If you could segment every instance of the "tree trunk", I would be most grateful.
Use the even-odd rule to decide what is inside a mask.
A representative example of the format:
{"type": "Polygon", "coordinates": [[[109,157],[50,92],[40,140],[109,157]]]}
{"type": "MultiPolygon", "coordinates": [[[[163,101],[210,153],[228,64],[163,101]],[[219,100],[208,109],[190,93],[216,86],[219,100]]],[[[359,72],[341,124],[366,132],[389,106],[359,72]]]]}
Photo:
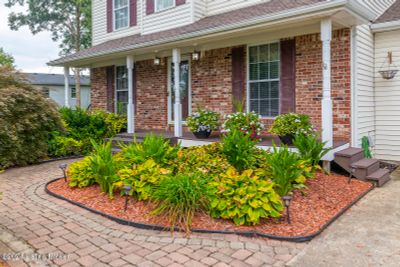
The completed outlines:
{"type": "Polygon", "coordinates": [[[81,107],[81,85],[80,70],[79,68],[75,68],[75,78],[76,100],[76,107],[81,107]]]}
{"type": "MultiPolygon", "coordinates": [[[[80,37],[81,31],[81,13],[79,5],[76,8],[76,18],[77,22],[76,31],[76,37],[75,48],[76,52],[79,52],[81,47],[81,35],[80,37]]],[[[75,72],[76,96],[76,107],[81,107],[81,93],[80,70],[79,68],[75,68],[75,72]]]]}

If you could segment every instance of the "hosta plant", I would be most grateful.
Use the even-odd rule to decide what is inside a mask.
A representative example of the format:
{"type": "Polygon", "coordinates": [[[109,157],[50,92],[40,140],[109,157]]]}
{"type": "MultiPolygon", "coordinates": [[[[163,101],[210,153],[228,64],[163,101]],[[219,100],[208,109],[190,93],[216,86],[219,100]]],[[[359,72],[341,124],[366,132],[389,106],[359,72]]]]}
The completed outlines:
{"type": "Polygon", "coordinates": [[[273,218],[280,217],[283,208],[280,196],[274,191],[274,183],[268,180],[263,177],[259,177],[253,170],[247,170],[241,173],[237,172],[234,168],[230,168],[225,174],[221,174],[219,178],[209,184],[211,189],[210,212],[211,216],[217,218],[232,219],[236,225],[255,225],[259,223],[262,218],[273,218]]]}
{"type": "Polygon", "coordinates": [[[114,188],[121,188],[126,185],[133,186],[130,195],[134,196],[140,200],[149,200],[152,195],[153,195],[155,187],[165,178],[172,172],[165,168],[163,168],[152,159],[150,159],[141,164],[134,164],[130,167],[125,167],[118,171],[118,180],[113,185],[114,188]]]}
{"type": "Polygon", "coordinates": [[[261,116],[253,112],[246,113],[242,112],[235,112],[237,113],[230,114],[225,116],[225,121],[222,126],[222,132],[227,133],[236,130],[244,132],[245,134],[249,134],[252,138],[259,138],[260,134],[264,127],[264,126],[261,122],[261,116]]]}
{"type": "Polygon", "coordinates": [[[90,186],[96,183],[96,182],[92,168],[92,164],[90,156],[86,157],[82,160],[75,162],[70,165],[67,170],[67,175],[69,182],[69,186],[73,187],[77,187],[81,188],[90,186]]]}
{"type": "Polygon", "coordinates": [[[207,210],[209,204],[208,179],[202,174],[197,173],[193,174],[180,174],[168,177],[160,182],[151,198],[157,203],[157,208],[151,213],[155,215],[165,215],[168,219],[172,229],[176,226],[180,226],[188,233],[190,229],[195,212],[207,210]]]}
{"type": "Polygon", "coordinates": [[[205,131],[210,132],[218,129],[219,121],[219,114],[216,112],[203,109],[197,109],[199,110],[195,112],[188,117],[186,121],[187,125],[192,132],[198,132],[205,131]]]}

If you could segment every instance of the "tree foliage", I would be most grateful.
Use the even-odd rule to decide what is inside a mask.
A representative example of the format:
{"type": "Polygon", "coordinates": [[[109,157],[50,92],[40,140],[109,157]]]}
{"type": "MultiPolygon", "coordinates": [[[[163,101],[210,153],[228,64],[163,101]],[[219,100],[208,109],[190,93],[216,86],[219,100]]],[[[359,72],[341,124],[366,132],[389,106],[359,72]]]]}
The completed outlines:
{"type": "Polygon", "coordinates": [[[14,64],[14,60],[13,56],[7,53],[2,49],[4,48],[0,48],[0,66],[12,67],[14,64]]]}
{"type": "Polygon", "coordinates": [[[50,132],[62,127],[61,120],[56,105],[45,98],[39,91],[35,89],[25,81],[23,76],[10,67],[0,67],[0,169],[9,167],[15,165],[23,165],[33,163],[47,156],[47,139],[50,132]]]}

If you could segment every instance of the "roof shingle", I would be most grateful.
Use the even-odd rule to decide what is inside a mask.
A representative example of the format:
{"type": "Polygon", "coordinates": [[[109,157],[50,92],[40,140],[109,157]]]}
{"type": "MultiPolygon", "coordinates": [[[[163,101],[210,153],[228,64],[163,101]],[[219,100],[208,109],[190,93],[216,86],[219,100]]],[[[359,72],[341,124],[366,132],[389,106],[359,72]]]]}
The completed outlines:
{"type": "Polygon", "coordinates": [[[396,0],[386,11],[386,12],[381,15],[375,22],[375,24],[388,22],[400,20],[400,0],[396,0]]]}
{"type": "Polygon", "coordinates": [[[94,46],[88,49],[79,52],[56,60],[49,63],[51,65],[55,65],[61,62],[66,62],[80,59],[89,58],[96,55],[103,55],[109,53],[117,48],[122,50],[131,46],[149,43],[185,34],[200,32],[204,30],[225,26],[233,25],[236,23],[245,22],[267,14],[273,14],[293,9],[315,4],[328,1],[329,0],[271,0],[271,1],[243,8],[220,14],[203,18],[194,23],[164,31],[143,35],[137,34],[108,41],[94,46]]]}

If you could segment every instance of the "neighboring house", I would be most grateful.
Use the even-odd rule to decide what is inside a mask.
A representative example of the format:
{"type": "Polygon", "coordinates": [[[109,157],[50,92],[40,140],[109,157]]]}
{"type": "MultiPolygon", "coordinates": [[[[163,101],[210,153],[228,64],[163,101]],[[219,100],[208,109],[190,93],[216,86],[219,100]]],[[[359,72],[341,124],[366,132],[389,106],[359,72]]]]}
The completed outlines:
{"type": "Polygon", "coordinates": [[[361,138],[368,135],[373,142],[380,133],[376,128],[374,77],[378,77],[374,65],[374,35],[370,25],[393,4],[395,0],[263,0],[93,0],[93,47],[75,54],[52,61],[49,65],[64,66],[67,74],[70,67],[91,68],[92,106],[113,111],[122,106],[128,115],[128,131],[133,132],[138,129],[174,130],[175,136],[182,137],[183,121],[198,105],[220,112],[223,116],[233,111],[232,99],[244,100],[248,111],[254,111],[261,115],[267,127],[272,123],[276,115],[289,112],[309,114],[317,128],[322,131],[322,139],[336,148],[324,158],[332,161],[335,152],[350,145],[359,147],[361,138]]]}
{"type": "MultiPolygon", "coordinates": [[[[44,93],[44,95],[50,98],[56,102],[60,106],[66,106],[65,82],[64,75],[60,74],[29,73],[25,73],[27,80],[36,88],[44,93]]],[[[86,108],[90,107],[90,77],[82,75],[81,78],[81,107],[86,108]]],[[[69,77],[69,84],[70,86],[68,94],[68,105],[72,107],[76,107],[76,94],[75,77],[71,75],[69,77]]]]}

